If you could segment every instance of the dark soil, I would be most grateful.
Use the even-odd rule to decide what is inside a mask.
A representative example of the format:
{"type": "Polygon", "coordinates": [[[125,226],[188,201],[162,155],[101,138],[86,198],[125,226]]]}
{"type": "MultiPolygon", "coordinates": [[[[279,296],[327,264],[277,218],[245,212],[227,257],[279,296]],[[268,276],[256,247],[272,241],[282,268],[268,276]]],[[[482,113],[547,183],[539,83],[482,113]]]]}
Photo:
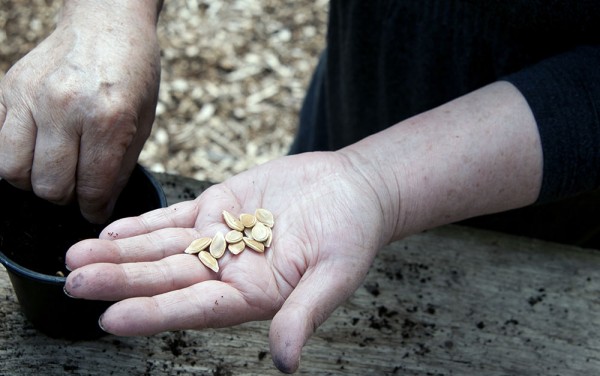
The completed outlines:
{"type": "Polygon", "coordinates": [[[97,237],[104,226],[89,223],[80,213],[78,205],[61,206],[52,204],[35,196],[31,192],[21,191],[3,182],[0,193],[5,201],[2,205],[0,216],[0,250],[7,256],[20,265],[37,272],[54,276],[59,270],[66,275],[64,255],[70,246],[83,239],[97,237]]]}
{"type": "MultiPolygon", "coordinates": [[[[0,251],[20,265],[37,272],[54,276],[60,271],[66,276],[68,272],[65,267],[65,252],[74,244],[80,240],[97,237],[105,225],[90,224],[80,213],[79,207],[75,204],[65,206],[55,205],[37,197],[31,192],[16,189],[5,181],[0,181],[0,251]]],[[[107,223],[120,218],[137,215],[161,206],[160,201],[154,187],[141,170],[136,169],[130,178],[130,182],[121,195],[112,216],[107,223]]]]}

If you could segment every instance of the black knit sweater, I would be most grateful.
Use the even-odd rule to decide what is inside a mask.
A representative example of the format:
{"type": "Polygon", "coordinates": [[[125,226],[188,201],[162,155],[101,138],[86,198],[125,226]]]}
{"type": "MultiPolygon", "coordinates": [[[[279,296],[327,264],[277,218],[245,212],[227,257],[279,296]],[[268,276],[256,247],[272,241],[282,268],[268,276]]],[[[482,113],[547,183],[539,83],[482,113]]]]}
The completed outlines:
{"type": "Polygon", "coordinates": [[[416,1],[404,0],[331,0],[328,43],[312,82],[302,110],[298,137],[292,147],[291,153],[313,150],[336,150],[409,117],[432,108],[497,80],[509,80],[523,93],[534,113],[541,137],[544,156],[544,176],[539,202],[549,201],[600,187],[600,1],[512,0],[437,0],[416,1]]]}

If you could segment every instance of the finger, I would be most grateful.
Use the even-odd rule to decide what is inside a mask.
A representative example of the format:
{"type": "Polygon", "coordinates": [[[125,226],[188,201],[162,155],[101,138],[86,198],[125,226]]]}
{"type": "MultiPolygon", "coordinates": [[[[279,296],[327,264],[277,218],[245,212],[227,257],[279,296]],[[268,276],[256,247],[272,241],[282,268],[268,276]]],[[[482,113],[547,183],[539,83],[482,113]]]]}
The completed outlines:
{"type": "MultiPolygon", "coordinates": [[[[84,169],[79,169],[78,188],[79,188],[78,197],[79,205],[83,216],[92,222],[99,223],[104,223],[109,218],[113,211],[119,197],[123,189],[126,185],[137,163],[140,153],[149,134],[151,123],[136,133],[130,146],[126,148],[120,167],[111,190],[107,196],[108,201],[102,204],[102,201],[95,202],[94,198],[86,197],[86,191],[82,188],[96,183],[92,182],[87,184],[86,179],[93,180],[95,176],[88,175],[84,169]]],[[[143,120],[147,116],[142,116],[143,120]]]]}
{"type": "Polygon", "coordinates": [[[101,233],[99,237],[102,239],[119,239],[149,233],[164,228],[172,227],[175,228],[193,228],[198,214],[198,207],[196,201],[185,201],[170,206],[166,208],[157,209],[143,214],[139,216],[120,219],[108,225],[101,233]]]}
{"type": "MultiPolygon", "coordinates": [[[[108,191],[107,200],[100,199],[96,202],[95,197],[88,197],[84,187],[92,187],[99,183],[92,180],[99,175],[92,175],[86,174],[86,170],[79,170],[82,192],[78,192],[79,203],[83,216],[93,222],[104,223],[113,211],[120,194],[127,183],[138,160],[145,143],[149,136],[154,122],[156,105],[158,98],[158,88],[148,102],[143,100],[142,107],[138,110],[125,109],[127,107],[113,107],[113,118],[116,119],[115,124],[108,132],[116,130],[118,136],[109,138],[109,148],[119,148],[118,140],[122,140],[123,154],[120,168],[116,176],[112,190],[108,191]],[[136,121],[132,111],[139,113],[139,117],[136,121]],[[131,115],[122,115],[127,113],[131,115]]],[[[101,145],[97,143],[98,136],[90,137],[92,148],[101,145]]],[[[127,103],[128,99],[124,98],[120,103],[127,103]]],[[[84,137],[83,142],[88,143],[88,137],[84,137]]],[[[100,186],[104,182],[100,181],[100,186]]],[[[85,160],[82,165],[86,164],[85,160]]]]}
{"type": "Polygon", "coordinates": [[[248,321],[268,319],[268,314],[249,303],[241,292],[226,283],[219,281],[210,280],[196,284],[187,288],[151,297],[143,297],[124,300],[113,305],[103,314],[100,320],[101,327],[106,331],[113,334],[123,336],[144,336],[172,330],[215,328],[237,325],[248,321]]]}
{"type": "Polygon", "coordinates": [[[187,287],[199,282],[214,278],[215,274],[201,264],[200,260],[192,255],[179,254],[153,262],[143,262],[119,264],[99,263],[88,265],[75,270],[68,275],[65,285],[65,291],[71,296],[79,298],[114,301],[132,297],[151,296],[187,287]]]}
{"type": "Polygon", "coordinates": [[[299,365],[302,348],[318,326],[322,324],[341,303],[348,298],[354,289],[352,289],[353,284],[349,281],[352,277],[344,278],[338,273],[332,273],[332,270],[337,270],[331,265],[320,265],[306,273],[287,299],[279,311],[274,317],[271,324],[269,336],[271,353],[275,366],[284,373],[292,373],[296,371],[299,365]]]}
{"type": "Polygon", "coordinates": [[[118,174],[97,175],[93,176],[89,174],[85,167],[78,168],[78,176],[76,189],[78,202],[82,216],[92,223],[105,224],[109,219],[113,212],[116,203],[122,190],[126,186],[135,166],[135,162],[131,163],[126,160],[122,160],[121,165],[113,167],[118,169],[118,174]],[[94,190],[90,187],[98,187],[94,190]]]}
{"type": "Polygon", "coordinates": [[[118,192],[126,181],[133,168],[133,163],[129,160],[125,164],[125,156],[135,138],[137,129],[137,117],[131,110],[127,109],[129,105],[127,101],[119,103],[111,99],[96,104],[97,107],[90,116],[82,120],[81,151],[79,158],[77,172],[77,195],[81,210],[87,220],[97,223],[102,223],[108,219],[118,192]]]}
{"type": "MultiPolygon", "coordinates": [[[[145,235],[121,239],[114,241],[94,239],[83,240],[70,247],[66,254],[66,264],[70,271],[89,264],[98,263],[118,263],[150,261],[155,261],[181,252],[195,239],[201,237],[197,231],[187,228],[166,228],[145,235]]],[[[109,233],[109,235],[119,236],[117,234],[109,233]]]]}
{"type": "Polygon", "coordinates": [[[194,200],[181,202],[165,208],[154,210],[136,217],[125,218],[116,221],[107,226],[99,236],[104,239],[127,237],[146,233],[167,227],[194,227],[200,230],[212,229],[213,236],[216,231],[229,231],[223,220],[222,213],[224,209],[234,213],[242,212],[240,203],[233,199],[231,194],[223,184],[216,184],[203,191],[201,195],[194,200]],[[202,216],[198,215],[202,209],[202,216]],[[110,232],[114,236],[108,236],[110,232]]]}
{"type": "Polygon", "coordinates": [[[2,177],[18,188],[31,190],[31,168],[33,160],[36,136],[36,128],[29,113],[25,114],[21,112],[12,111],[8,110],[6,118],[0,132],[0,176],[2,177]]]}
{"type": "Polygon", "coordinates": [[[76,179],[76,172],[79,149],[79,135],[67,125],[59,124],[38,124],[38,126],[31,177],[32,187],[37,196],[57,204],[65,204],[74,200],[76,179]]]}
{"type": "Polygon", "coordinates": [[[112,223],[105,228],[100,234],[100,238],[105,239],[112,239],[125,237],[148,233],[166,227],[195,227],[202,230],[210,229],[224,231],[228,229],[223,221],[222,212],[223,208],[232,208],[231,199],[219,197],[210,193],[217,186],[212,186],[204,192],[196,200],[190,201],[184,201],[170,206],[166,208],[156,209],[136,217],[123,218],[112,223]],[[200,209],[202,209],[202,216],[199,216],[200,209]]]}

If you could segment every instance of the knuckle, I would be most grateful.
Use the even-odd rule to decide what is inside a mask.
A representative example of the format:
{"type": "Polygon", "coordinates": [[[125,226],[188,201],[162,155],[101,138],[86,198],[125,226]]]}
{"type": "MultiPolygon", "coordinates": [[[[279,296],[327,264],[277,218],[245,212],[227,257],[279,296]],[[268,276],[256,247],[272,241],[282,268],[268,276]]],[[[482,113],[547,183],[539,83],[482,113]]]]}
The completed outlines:
{"type": "Polygon", "coordinates": [[[30,178],[29,175],[25,169],[21,168],[16,168],[16,166],[10,164],[6,160],[0,167],[0,177],[11,182],[15,182],[30,178]]]}
{"type": "Polygon", "coordinates": [[[130,123],[134,125],[137,123],[137,109],[135,103],[132,102],[131,96],[113,87],[116,85],[100,84],[99,89],[96,85],[93,87],[86,87],[84,83],[80,82],[71,82],[68,79],[52,85],[45,90],[42,90],[39,95],[44,95],[40,102],[44,102],[61,109],[68,114],[74,114],[78,116],[82,116],[85,121],[93,124],[98,131],[110,131],[115,123],[130,123]]]}
{"type": "Polygon", "coordinates": [[[69,188],[52,184],[34,184],[33,189],[34,193],[39,197],[48,201],[59,204],[67,204],[70,200],[70,193],[69,188]]]}
{"type": "Polygon", "coordinates": [[[107,201],[110,196],[108,190],[103,189],[99,187],[77,187],[77,194],[80,200],[84,200],[91,203],[97,203],[107,201]]]}
{"type": "Polygon", "coordinates": [[[138,117],[136,110],[132,106],[121,101],[109,100],[98,103],[95,111],[94,112],[94,120],[93,120],[95,131],[101,134],[108,134],[113,135],[117,134],[126,136],[129,138],[137,133],[138,117]]]}
{"type": "Polygon", "coordinates": [[[24,189],[30,187],[31,169],[21,165],[17,163],[13,160],[8,158],[0,163],[0,178],[6,180],[13,185],[20,188],[24,189]]]}
{"type": "Polygon", "coordinates": [[[78,99],[83,97],[84,95],[83,91],[77,86],[65,81],[55,83],[51,81],[42,83],[43,89],[38,92],[38,103],[48,103],[48,105],[63,109],[69,109],[75,106],[78,99]]]}

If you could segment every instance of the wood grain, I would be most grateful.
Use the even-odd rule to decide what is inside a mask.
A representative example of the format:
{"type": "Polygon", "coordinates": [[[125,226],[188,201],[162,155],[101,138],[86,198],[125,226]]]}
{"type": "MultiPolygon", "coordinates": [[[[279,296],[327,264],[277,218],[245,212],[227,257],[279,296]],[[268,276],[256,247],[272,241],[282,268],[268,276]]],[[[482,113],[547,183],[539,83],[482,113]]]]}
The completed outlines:
{"type": "MultiPolygon", "coordinates": [[[[299,375],[487,375],[596,375],[600,373],[600,254],[596,251],[457,226],[446,226],[393,243],[381,250],[361,288],[320,327],[304,349],[299,375]]],[[[275,375],[280,373],[272,366],[268,345],[268,322],[254,322],[227,329],[173,332],[147,337],[126,338],[107,336],[95,341],[75,342],[51,339],[37,333],[22,316],[5,272],[1,270],[0,278],[0,375],[63,374],[92,375],[275,375]]],[[[206,188],[207,183],[165,174],[158,174],[171,203],[191,198],[206,188]]]]}

